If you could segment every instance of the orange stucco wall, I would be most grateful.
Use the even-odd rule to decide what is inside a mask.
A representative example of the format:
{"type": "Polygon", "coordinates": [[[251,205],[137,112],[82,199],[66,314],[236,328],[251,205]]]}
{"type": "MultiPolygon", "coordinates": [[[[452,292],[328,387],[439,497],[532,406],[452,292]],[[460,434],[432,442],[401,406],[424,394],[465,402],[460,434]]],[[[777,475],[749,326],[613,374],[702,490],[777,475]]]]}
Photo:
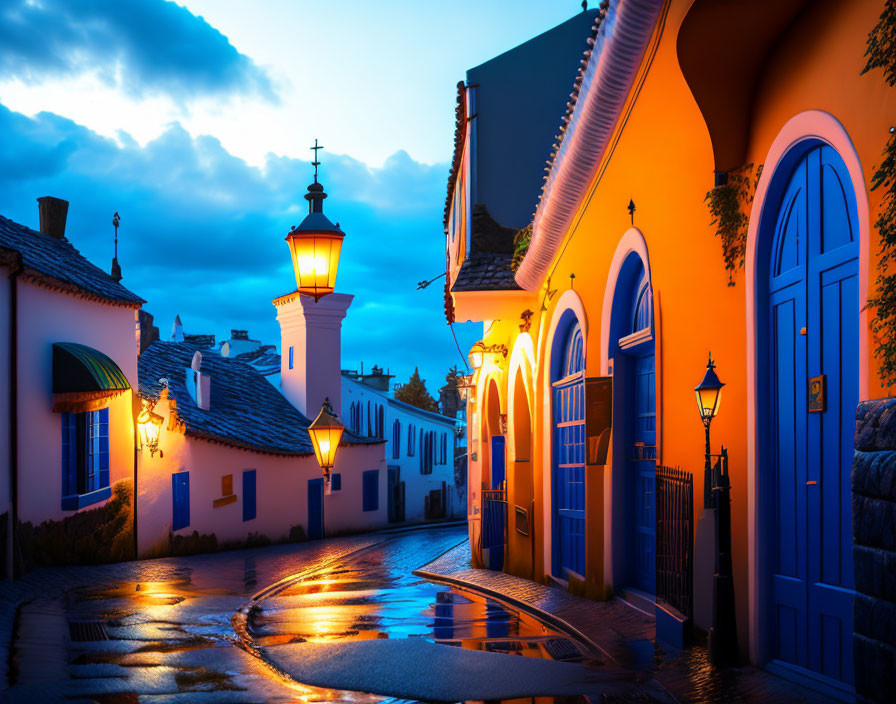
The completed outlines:
{"type": "MultiPolygon", "coordinates": [[[[734,570],[739,636],[745,653],[748,635],[748,476],[747,471],[748,341],[745,270],[738,270],[731,286],[704,197],[713,185],[713,149],[704,119],[679,67],[676,50],[677,31],[691,4],[689,0],[672,0],[653,56],[649,51],[641,70],[642,82],[629,110],[624,113],[600,170],[550,270],[550,288],[558,293],[546,298],[544,286],[519,308],[536,311],[529,334],[535,342],[536,368],[529,382],[532,413],[531,473],[536,509],[532,543],[511,537],[506,565],[514,573],[525,574],[534,551],[536,579],[549,571],[546,548],[550,428],[546,370],[550,340],[547,331],[565,291],[573,286],[586,312],[586,376],[601,376],[601,318],[611,262],[621,237],[634,225],[646,240],[654,295],[657,379],[657,432],[661,464],[693,471],[695,506],[702,506],[703,428],[696,411],[692,388],[701,380],[709,349],[717,361],[719,375],[726,384],[720,415],[712,423],[713,446],[727,446],[730,457],[734,570]],[[636,205],[633,224],[627,208],[630,198],[636,205]]],[[[866,185],[855,196],[870,203],[873,223],[881,194],[869,192],[874,166],[880,162],[896,100],[877,70],[863,76],[865,41],[883,6],[876,0],[845,2],[810,1],[794,25],[782,35],[761,72],[755,95],[746,163],[763,164],[777,135],[790,118],[812,109],[830,113],[844,126],[861,163],[866,185]]],[[[593,597],[614,586],[603,534],[609,529],[606,488],[614,470],[611,458],[604,470],[589,468],[587,499],[587,590],[593,597]]],[[[486,343],[513,346],[520,333],[518,319],[487,322],[486,343]]],[[[886,395],[878,377],[871,341],[863,364],[868,365],[869,388],[861,390],[863,397],[886,395]]],[[[508,408],[508,360],[496,360],[501,372],[492,370],[502,394],[501,408],[508,408]]],[[[873,291],[878,244],[875,232],[860,235],[869,239],[868,277],[873,291]]],[[[513,487],[514,467],[508,462],[509,497],[529,487],[513,487]]],[[[485,397],[481,381],[477,404],[485,397]]]]}

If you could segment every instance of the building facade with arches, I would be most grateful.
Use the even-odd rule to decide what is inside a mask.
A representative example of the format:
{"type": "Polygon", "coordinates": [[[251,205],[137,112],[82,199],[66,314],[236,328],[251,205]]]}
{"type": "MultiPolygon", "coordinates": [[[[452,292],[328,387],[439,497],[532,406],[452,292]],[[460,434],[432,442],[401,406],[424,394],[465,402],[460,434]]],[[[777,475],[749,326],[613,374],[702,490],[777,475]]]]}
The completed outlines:
{"type": "MultiPolygon", "coordinates": [[[[453,319],[482,321],[486,353],[468,398],[470,465],[468,512],[475,563],[489,567],[502,535],[500,569],[597,599],[621,598],[661,619],[667,604],[659,599],[658,477],[667,467],[693,476],[693,598],[700,603],[700,570],[709,556],[703,546],[704,430],[693,395],[711,353],[726,387],[711,429],[712,453],[728,450],[734,602],[739,658],[851,697],[857,690],[853,651],[855,593],[850,475],[857,403],[888,395],[871,330],[880,236],[874,226],[883,193],[871,187],[888,141],[894,94],[878,69],[863,73],[867,37],[884,8],[884,2],[713,3],[706,0],[617,0],[597,15],[565,114],[561,105],[545,156],[548,167],[529,228],[503,233],[519,245],[511,286],[495,287],[493,278],[469,290],[462,256],[450,257],[446,307],[453,319]],[[720,212],[741,223],[724,242],[710,205],[728,193],[736,210],[720,212]],[[503,534],[496,534],[489,500],[507,504],[503,534]]],[[[455,161],[465,169],[452,177],[446,227],[477,207],[476,175],[487,135],[466,119],[455,161]]],[[[708,625],[698,602],[688,617],[704,630],[708,625]]],[[[467,219],[466,247],[476,249],[476,224],[467,219]]],[[[460,88],[468,102],[481,87],[460,88]]]]}

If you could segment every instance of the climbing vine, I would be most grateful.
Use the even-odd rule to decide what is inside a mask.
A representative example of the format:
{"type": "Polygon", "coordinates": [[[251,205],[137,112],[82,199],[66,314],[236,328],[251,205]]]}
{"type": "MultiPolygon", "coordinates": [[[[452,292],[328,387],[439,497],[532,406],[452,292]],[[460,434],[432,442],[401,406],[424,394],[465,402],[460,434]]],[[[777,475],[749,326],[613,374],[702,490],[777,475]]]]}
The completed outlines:
{"type": "Polygon", "coordinates": [[[884,10],[875,26],[868,35],[865,55],[868,61],[861,73],[863,74],[874,68],[879,68],[883,69],[885,79],[890,86],[896,85],[896,0],[886,0],[884,10]]]}
{"type": "MultiPolygon", "coordinates": [[[[880,255],[875,295],[869,298],[868,304],[874,311],[871,326],[877,345],[874,354],[880,361],[882,378],[888,387],[896,383],[896,273],[887,273],[896,257],[896,129],[891,127],[889,138],[883,152],[883,160],[872,176],[871,191],[882,189],[883,193],[875,226],[880,236],[880,255]]],[[[878,22],[868,35],[866,54],[868,60],[862,74],[874,68],[882,68],[886,82],[892,87],[896,84],[896,0],[888,0],[878,22]]]]}
{"type": "Polygon", "coordinates": [[[517,271],[523,260],[527,252],[531,242],[532,232],[533,227],[531,223],[529,225],[517,231],[514,237],[513,242],[514,249],[511,264],[512,271],[517,271]]]}
{"type": "Polygon", "coordinates": [[[749,221],[749,210],[755,193],[755,189],[762,172],[762,164],[758,167],[754,176],[752,163],[729,173],[726,183],[716,186],[706,194],[705,201],[708,205],[712,219],[710,225],[716,227],[716,235],[721,239],[725,267],[729,275],[729,286],[733,286],[735,272],[744,265],[749,221]]]}

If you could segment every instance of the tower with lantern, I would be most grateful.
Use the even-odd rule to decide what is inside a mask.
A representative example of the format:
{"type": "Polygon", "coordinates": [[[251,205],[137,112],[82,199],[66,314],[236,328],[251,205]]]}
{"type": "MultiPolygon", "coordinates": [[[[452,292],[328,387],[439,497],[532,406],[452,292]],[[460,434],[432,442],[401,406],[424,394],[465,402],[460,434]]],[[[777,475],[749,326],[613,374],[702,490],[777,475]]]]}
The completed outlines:
{"type": "Polygon", "coordinates": [[[334,292],[342,244],[345,233],[323,213],[323,201],[328,197],[318,178],[318,150],[323,149],[315,139],[314,178],[304,197],[308,202],[308,213],[299,225],[292,227],[286,237],[296,281],[296,290],[273,300],[281,330],[281,393],[306,417],[315,419],[309,427],[309,434],[327,485],[342,432],[341,416],[341,325],[354,296],[334,292]]]}

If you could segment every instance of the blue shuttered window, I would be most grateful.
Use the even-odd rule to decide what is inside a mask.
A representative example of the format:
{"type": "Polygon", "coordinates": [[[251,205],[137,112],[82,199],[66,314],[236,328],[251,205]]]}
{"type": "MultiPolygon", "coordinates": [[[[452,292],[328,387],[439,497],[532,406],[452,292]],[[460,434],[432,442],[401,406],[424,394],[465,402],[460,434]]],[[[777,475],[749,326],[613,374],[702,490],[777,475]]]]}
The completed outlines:
{"type": "Polygon", "coordinates": [[[172,530],[176,530],[190,526],[189,483],[189,471],[172,473],[172,530]]]}
{"type": "Polygon", "coordinates": [[[331,491],[341,491],[341,473],[332,473],[331,476],[331,491]]]}
{"type": "Polygon", "coordinates": [[[242,488],[243,502],[243,521],[248,521],[256,518],[257,512],[256,501],[257,503],[257,490],[256,486],[257,476],[257,470],[243,470],[243,484],[242,488]]]}
{"type": "Polygon", "coordinates": [[[415,453],[415,447],[414,447],[416,435],[415,432],[415,428],[413,424],[409,424],[408,427],[407,456],[413,456],[415,453]]]}
{"type": "Polygon", "coordinates": [[[363,472],[363,511],[374,511],[378,510],[378,480],[379,470],[368,470],[363,472]]]}
{"type": "Polygon", "coordinates": [[[108,407],[85,413],[61,413],[62,443],[62,501],[61,506],[63,510],[75,510],[111,497],[109,462],[109,422],[108,407]]]}
{"type": "Polygon", "coordinates": [[[290,370],[294,368],[294,347],[290,345],[288,352],[288,367],[290,370]]]}

